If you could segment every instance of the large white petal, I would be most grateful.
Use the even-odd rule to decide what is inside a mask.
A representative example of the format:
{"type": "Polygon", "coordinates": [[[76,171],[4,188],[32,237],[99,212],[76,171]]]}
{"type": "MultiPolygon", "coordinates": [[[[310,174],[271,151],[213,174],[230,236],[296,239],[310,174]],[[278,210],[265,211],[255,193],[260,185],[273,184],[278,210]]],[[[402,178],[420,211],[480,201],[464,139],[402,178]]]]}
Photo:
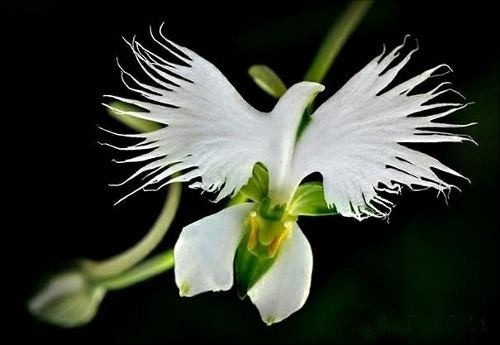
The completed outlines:
{"type": "Polygon", "coordinates": [[[305,130],[297,145],[290,181],[292,187],[314,171],[323,175],[325,199],[343,215],[362,219],[369,216],[386,217],[394,204],[379,195],[380,191],[397,193],[404,184],[412,189],[433,188],[444,194],[453,186],[445,182],[436,174],[435,170],[464,177],[428,155],[401,145],[401,143],[429,143],[473,141],[469,136],[445,132],[446,130],[467,126],[472,124],[460,125],[443,123],[436,121],[467,105],[459,103],[432,102],[434,98],[446,92],[456,92],[443,83],[429,92],[408,94],[416,87],[442,70],[452,70],[446,65],[440,65],[424,72],[398,85],[387,88],[398,73],[406,64],[416,49],[396,60],[407,40],[384,57],[384,53],[374,59],[352,78],[336,93],[316,110],[309,125],[305,130]],[[419,112],[433,109],[432,113],[414,115],[419,112]]]}
{"type": "Polygon", "coordinates": [[[263,321],[269,325],[283,320],[303,306],[308,296],[310,287],[313,263],[312,251],[308,241],[297,224],[295,223],[293,228],[289,236],[282,245],[275,262],[271,267],[251,288],[247,293],[253,302],[257,307],[263,321]]]}
{"type": "Polygon", "coordinates": [[[226,290],[230,289],[233,284],[233,263],[236,250],[245,233],[245,218],[253,207],[253,203],[246,203],[226,208],[215,214],[202,219],[185,227],[181,233],[174,248],[175,269],[175,280],[182,296],[193,296],[202,292],[226,290]]]}
{"type": "Polygon", "coordinates": [[[295,94],[288,98],[292,102],[280,102],[272,113],[262,113],[250,106],[216,67],[192,51],[176,44],[164,37],[160,27],[159,37],[150,32],[160,53],[153,53],[134,40],[128,43],[140,67],[147,77],[148,83],[142,82],[121,67],[123,82],[128,89],[140,95],[145,101],[108,95],[106,97],[140,107],[140,111],[124,111],[105,104],[116,112],[164,124],[164,128],[153,132],[123,136],[142,139],[138,144],[120,148],[124,150],[146,152],[122,162],[148,162],[126,181],[143,174],[147,174],[146,182],[130,194],[142,189],[151,189],[153,185],[155,190],[173,182],[187,182],[197,178],[202,179],[190,185],[211,192],[219,192],[217,201],[240,189],[250,178],[254,164],[260,161],[273,171],[272,176],[283,176],[285,172],[284,166],[293,151],[295,134],[303,110],[311,93],[317,92],[322,86],[312,83],[304,83],[305,87],[295,88],[295,94]],[[181,64],[167,60],[165,56],[175,57],[181,64]]]}

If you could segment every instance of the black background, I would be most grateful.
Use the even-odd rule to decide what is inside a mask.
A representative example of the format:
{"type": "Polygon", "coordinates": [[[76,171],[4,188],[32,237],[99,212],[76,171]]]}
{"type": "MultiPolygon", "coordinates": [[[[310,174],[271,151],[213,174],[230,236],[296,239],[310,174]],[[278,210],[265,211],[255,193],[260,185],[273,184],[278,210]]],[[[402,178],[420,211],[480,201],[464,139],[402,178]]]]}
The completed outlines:
{"type": "MultiPolygon", "coordinates": [[[[448,205],[433,192],[403,193],[388,223],[378,220],[357,221],[340,217],[300,219],[300,223],[313,248],[315,263],[311,293],[303,309],[279,325],[266,327],[249,301],[240,301],[234,291],[180,299],[171,272],[123,291],[108,294],[95,320],[87,327],[64,331],[32,320],[24,306],[40,277],[49,270],[77,257],[104,258],[129,247],[145,233],[159,211],[165,192],[138,194],[116,208],[111,205],[128,190],[106,186],[131,173],[135,167],[115,166],[109,161],[118,154],[96,144],[105,136],[96,130],[96,124],[122,131],[126,129],[108,117],[101,104],[103,93],[125,93],[114,59],[119,56],[125,65],[136,68],[121,38],[136,35],[147,43],[148,27],[165,21],[169,37],[189,47],[218,66],[245,98],[259,110],[270,110],[275,102],[255,86],[245,72],[251,64],[262,63],[273,67],[289,86],[301,80],[329,26],[345,6],[345,2],[292,4],[246,3],[200,5],[186,2],[148,2],[93,4],[85,2],[1,2],[0,8],[3,129],[4,181],[7,190],[3,210],[3,301],[2,337],[5,341],[43,343],[69,343],[105,342],[130,343],[188,341],[222,342],[327,343],[421,342],[486,343],[497,337],[498,263],[498,70],[496,10],[482,2],[377,2],[343,49],[324,82],[323,100],[381,50],[382,42],[394,47],[408,33],[418,38],[421,48],[402,76],[409,76],[440,63],[449,63],[456,72],[446,78],[476,104],[454,116],[457,122],[477,121],[481,124],[467,130],[480,144],[449,144],[423,148],[473,180],[471,184],[449,178],[462,188],[462,193],[453,191],[448,205]]],[[[182,226],[221,209],[196,191],[185,189],[180,211],[161,248],[172,247],[182,226]]]]}

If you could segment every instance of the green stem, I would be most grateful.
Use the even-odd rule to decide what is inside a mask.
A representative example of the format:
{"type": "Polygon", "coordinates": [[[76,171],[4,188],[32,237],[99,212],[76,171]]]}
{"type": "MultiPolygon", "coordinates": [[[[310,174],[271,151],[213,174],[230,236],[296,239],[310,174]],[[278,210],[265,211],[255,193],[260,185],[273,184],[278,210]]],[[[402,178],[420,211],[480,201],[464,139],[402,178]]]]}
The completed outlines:
{"type": "Polygon", "coordinates": [[[164,252],[146,260],[133,268],[117,276],[106,279],[100,283],[109,290],[115,290],[125,288],[127,287],[143,281],[160,274],[172,268],[174,265],[173,249],[170,249],[164,252]]]}
{"type": "Polygon", "coordinates": [[[357,26],[372,4],[373,0],[360,0],[356,1],[351,1],[342,15],[334,24],[331,28],[324,40],[312,64],[304,78],[305,81],[321,82],[324,78],[341,49],[349,37],[357,26]]]}
{"type": "Polygon", "coordinates": [[[97,279],[101,278],[105,278],[120,274],[133,266],[145,258],[159,243],[164,236],[173,220],[178,208],[182,189],[180,183],[174,183],[169,188],[168,195],[160,214],[146,236],[142,240],[132,247],[124,252],[101,262],[87,261],[84,263],[84,267],[91,276],[97,279]]]}

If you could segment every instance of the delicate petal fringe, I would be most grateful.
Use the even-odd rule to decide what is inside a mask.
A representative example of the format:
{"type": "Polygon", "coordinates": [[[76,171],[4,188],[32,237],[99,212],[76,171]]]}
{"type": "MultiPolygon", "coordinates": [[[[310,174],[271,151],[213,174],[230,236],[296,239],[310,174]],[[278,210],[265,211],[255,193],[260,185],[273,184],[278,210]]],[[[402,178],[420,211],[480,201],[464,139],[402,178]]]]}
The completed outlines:
{"type": "Polygon", "coordinates": [[[429,79],[445,75],[452,71],[448,65],[441,64],[397,85],[389,87],[398,73],[408,62],[418,47],[401,56],[401,52],[408,40],[385,55],[385,50],[356,74],[336,93],[316,110],[309,125],[295,144],[295,135],[303,110],[312,96],[324,88],[319,84],[304,82],[296,84],[289,89],[270,113],[259,112],[246,103],[218,69],[195,53],[165,38],[160,28],[158,37],[150,29],[151,37],[163,53],[177,59],[179,63],[168,60],[162,54],[152,52],[133,39],[128,44],[139,66],[150,82],[143,83],[119,65],[124,86],[146,100],[132,99],[110,95],[106,97],[136,106],[139,110],[120,110],[104,104],[119,113],[164,124],[165,127],[154,132],[130,135],[112,134],[142,140],[134,145],[124,147],[103,143],[119,150],[143,153],[117,163],[143,163],[142,167],[118,186],[142,175],[144,183],[119,201],[141,190],[155,190],[173,182],[191,182],[190,187],[217,193],[216,201],[235,193],[248,181],[255,163],[261,162],[269,169],[269,192],[280,202],[287,202],[302,179],[311,173],[319,172],[323,175],[325,199],[343,215],[363,219],[369,217],[387,217],[394,205],[380,193],[400,193],[402,185],[414,190],[434,188],[446,198],[454,185],[446,183],[436,174],[436,170],[464,178],[463,176],[430,156],[402,145],[406,143],[474,142],[470,136],[446,131],[476,124],[456,124],[440,122],[441,119],[465,107],[471,103],[434,101],[437,97],[450,93],[462,98],[461,94],[450,87],[450,83],[444,81],[426,93],[411,93],[415,88],[429,79]]]}
{"type": "Polygon", "coordinates": [[[194,179],[201,179],[191,183],[190,187],[218,193],[215,202],[236,192],[250,179],[254,164],[261,162],[268,168],[270,175],[270,188],[274,190],[286,185],[287,172],[293,157],[295,135],[304,110],[312,95],[323,90],[323,85],[307,82],[299,83],[291,87],[270,113],[258,112],[244,100],[216,67],[190,50],[174,43],[164,36],[160,26],[159,38],[150,30],[151,38],[163,52],[179,60],[182,64],[170,61],[146,48],[135,40],[125,41],[133,53],[137,63],[150,82],[144,84],[119,64],[122,80],[127,89],[145,99],[140,100],[111,95],[105,97],[135,106],[138,110],[117,109],[111,105],[103,104],[117,113],[160,123],[166,127],[153,132],[134,135],[118,135],[143,140],[136,144],[125,147],[102,143],[122,151],[147,151],[118,163],[144,163],[143,167],[118,186],[144,174],[148,177],[141,186],[124,197],[119,202],[140,190],[156,190],[172,182],[188,182],[194,179]]]}
{"type": "Polygon", "coordinates": [[[431,91],[417,94],[408,94],[427,79],[447,74],[452,69],[447,65],[439,65],[391,88],[387,89],[398,73],[408,62],[418,47],[396,60],[409,38],[405,37],[404,43],[384,56],[385,52],[375,58],[356,74],[336,93],[316,110],[309,125],[298,142],[295,154],[292,178],[295,185],[312,172],[322,173],[326,199],[329,204],[333,204],[342,215],[363,219],[369,217],[387,217],[394,205],[382,196],[378,192],[399,193],[403,185],[413,190],[433,188],[446,197],[453,186],[445,182],[436,174],[436,170],[464,178],[463,176],[430,156],[402,145],[406,143],[474,142],[472,138],[466,135],[447,132],[442,130],[466,127],[476,123],[453,124],[436,121],[471,104],[435,102],[435,98],[447,92],[454,93],[463,98],[461,94],[450,88],[448,82],[441,83],[431,91]],[[433,110],[431,116],[417,113],[428,110],[433,110]]]}
{"type": "Polygon", "coordinates": [[[127,71],[118,63],[123,83],[127,89],[146,100],[141,100],[111,95],[104,95],[108,99],[120,101],[135,106],[138,110],[122,110],[105,103],[103,105],[118,113],[156,122],[166,126],[154,132],[120,136],[142,139],[140,143],[124,147],[120,147],[106,143],[102,144],[124,151],[145,151],[143,153],[118,163],[147,163],[125,181],[114,185],[121,185],[143,174],[147,177],[141,186],[118,201],[118,203],[140,190],[155,190],[173,182],[186,182],[201,178],[191,186],[212,192],[218,192],[217,201],[240,189],[250,178],[253,165],[268,154],[268,144],[259,139],[263,133],[270,134],[266,124],[264,115],[248,105],[217,68],[194,52],[167,39],[162,32],[163,23],[157,35],[150,27],[150,36],[160,52],[156,53],[146,48],[134,39],[125,41],[130,48],[138,65],[148,80],[144,83],[127,71]],[[177,59],[179,63],[169,60],[164,56],[171,56],[172,60],[177,59]]]}

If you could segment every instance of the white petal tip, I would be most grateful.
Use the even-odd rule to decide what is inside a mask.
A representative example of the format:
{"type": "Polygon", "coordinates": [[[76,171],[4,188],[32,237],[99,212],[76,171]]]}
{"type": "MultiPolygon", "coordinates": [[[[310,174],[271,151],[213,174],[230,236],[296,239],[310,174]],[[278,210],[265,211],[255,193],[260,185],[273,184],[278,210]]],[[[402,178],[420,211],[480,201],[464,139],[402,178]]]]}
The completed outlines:
{"type": "Polygon", "coordinates": [[[279,322],[280,321],[276,319],[275,315],[271,314],[262,319],[267,326],[270,326],[275,323],[279,322]]]}

